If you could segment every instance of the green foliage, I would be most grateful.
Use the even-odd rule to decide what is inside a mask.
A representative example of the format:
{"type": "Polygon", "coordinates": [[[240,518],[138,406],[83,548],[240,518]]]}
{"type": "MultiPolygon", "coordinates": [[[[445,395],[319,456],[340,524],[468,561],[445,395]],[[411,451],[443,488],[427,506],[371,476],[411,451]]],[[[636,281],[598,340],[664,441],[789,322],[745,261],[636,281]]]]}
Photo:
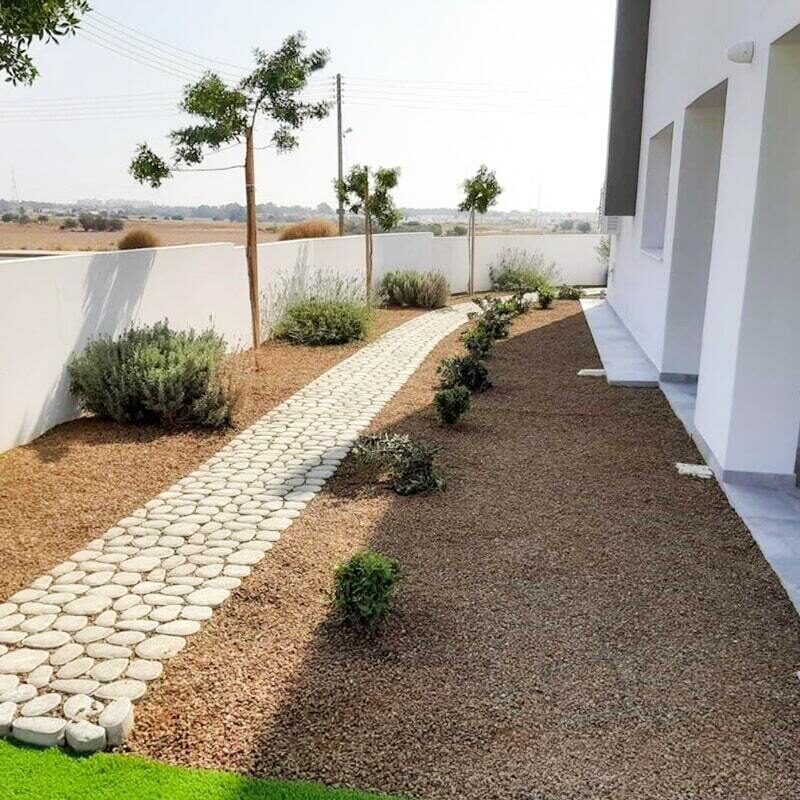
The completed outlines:
{"type": "Polygon", "coordinates": [[[542,285],[538,291],[538,304],[541,309],[546,309],[550,307],[556,295],[556,291],[552,286],[542,285]]]}
{"type": "Polygon", "coordinates": [[[293,343],[312,346],[338,344],[364,339],[369,330],[373,314],[371,306],[365,302],[311,297],[291,302],[287,307],[283,316],[273,329],[275,338],[293,343]]]}
{"type": "Polygon", "coordinates": [[[518,312],[517,307],[513,302],[503,300],[499,298],[479,298],[476,302],[482,312],[474,312],[469,315],[471,319],[475,319],[477,327],[481,329],[493,340],[504,339],[508,337],[511,324],[518,312]]]}
{"type": "Polygon", "coordinates": [[[462,416],[469,411],[471,403],[471,397],[470,390],[463,386],[456,386],[451,388],[441,389],[436,393],[434,398],[436,407],[441,421],[448,425],[455,425],[462,416]]]}
{"type": "Polygon", "coordinates": [[[537,252],[530,253],[524,250],[505,248],[499,254],[496,261],[490,265],[490,277],[494,291],[507,291],[517,293],[537,292],[540,285],[546,284],[550,285],[556,282],[559,274],[554,261],[547,262],[541,253],[537,252]]]}
{"type": "Polygon", "coordinates": [[[55,42],[65,36],[74,34],[79,25],[80,17],[91,10],[86,0],[4,0],[0,5],[0,73],[4,74],[6,82],[14,84],[32,84],[39,73],[28,51],[34,41],[55,42]]]}
{"type": "Polygon", "coordinates": [[[599,243],[595,249],[599,263],[607,270],[609,265],[611,246],[611,239],[609,235],[605,237],[602,237],[599,243]]]}
{"type": "Polygon", "coordinates": [[[152,151],[146,143],[140,143],[137,147],[135,155],[129,167],[129,171],[133,178],[140,183],[147,183],[154,188],[160,187],[163,181],[172,176],[172,171],[164,159],[152,151]]]}
{"type": "Polygon", "coordinates": [[[353,555],[349,561],[337,567],[335,575],[334,607],[340,612],[348,623],[358,628],[372,630],[388,616],[399,576],[398,562],[371,550],[362,550],[353,555]]]}
{"type": "Polygon", "coordinates": [[[102,214],[97,214],[86,212],[82,212],[78,218],[78,222],[85,231],[107,231],[112,232],[122,230],[124,226],[123,220],[116,218],[110,218],[102,214]]]}
{"type": "Polygon", "coordinates": [[[468,232],[468,229],[465,225],[454,225],[449,235],[456,236],[466,236],[468,232]]]}
{"type": "Polygon", "coordinates": [[[17,215],[10,212],[7,212],[2,214],[2,222],[7,223],[11,222],[16,221],[17,215]]]}
{"type": "Polygon", "coordinates": [[[485,359],[490,355],[494,345],[494,339],[479,321],[475,325],[463,333],[461,338],[465,348],[472,357],[482,360],[485,359]]]}
{"type": "Polygon", "coordinates": [[[308,119],[323,119],[331,109],[328,102],[304,102],[300,98],[310,76],[327,64],[329,57],[328,50],[320,49],[305,53],[305,33],[299,32],[286,38],[276,52],[268,53],[260,49],[254,49],[255,69],[235,86],[228,86],[219,75],[209,71],[197,82],[186,87],[180,109],[197,118],[199,123],[171,131],[170,137],[174,150],[172,167],[144,143],[138,146],[129,171],[137,181],[157,187],[177,168],[201,163],[208,151],[214,152],[226,145],[243,141],[260,115],[272,121],[271,145],[280,152],[294,149],[299,143],[296,133],[308,119]]]}
{"type": "Polygon", "coordinates": [[[346,789],[330,789],[318,784],[294,781],[256,779],[230,772],[174,766],[126,754],[99,753],[86,757],[78,757],[59,748],[42,749],[16,744],[4,738],[0,742],[0,772],[4,783],[3,800],[203,800],[321,800],[391,800],[390,798],[346,789]]]}
{"type": "Polygon", "coordinates": [[[583,234],[587,234],[591,231],[592,227],[590,223],[585,221],[582,221],[577,224],[576,228],[578,232],[583,234]]]}
{"type": "Polygon", "coordinates": [[[363,213],[376,220],[382,231],[392,231],[402,219],[402,215],[396,207],[390,193],[397,185],[400,173],[399,168],[379,168],[373,171],[370,167],[363,165],[354,165],[344,180],[334,180],[337,200],[353,214],[363,213]],[[365,202],[368,190],[369,200],[365,202]]]}
{"type": "Polygon", "coordinates": [[[436,458],[440,451],[440,447],[413,440],[407,435],[386,433],[378,435],[363,436],[355,444],[352,451],[357,464],[364,467],[388,471],[392,487],[398,494],[408,495],[444,489],[445,481],[436,462],[436,458]]]}
{"type": "Polygon", "coordinates": [[[226,350],[224,339],[210,330],[197,334],[193,331],[173,331],[164,323],[130,329],[116,339],[106,336],[91,341],[83,352],[69,364],[70,389],[87,411],[119,422],[141,424],[158,423],[169,427],[189,425],[216,428],[231,424],[235,396],[223,382],[220,369],[226,350]]]}
{"type": "Polygon", "coordinates": [[[499,185],[494,171],[490,171],[486,165],[481,165],[476,174],[471,178],[464,181],[462,185],[465,195],[459,206],[460,211],[475,211],[482,214],[486,213],[488,208],[495,205],[498,197],[503,191],[499,185]]]}
{"type": "Polygon", "coordinates": [[[464,387],[471,391],[482,392],[492,387],[486,363],[482,360],[470,355],[455,357],[444,358],[436,370],[440,380],[440,388],[448,389],[460,386],[464,387]]]}
{"type": "Polygon", "coordinates": [[[565,284],[563,284],[558,287],[557,292],[558,299],[565,300],[578,300],[583,296],[583,292],[581,288],[565,284]]]}
{"type": "Polygon", "coordinates": [[[70,230],[79,228],[79,223],[77,219],[73,218],[66,218],[59,227],[64,230],[70,230]]]}
{"type": "Polygon", "coordinates": [[[440,308],[446,306],[450,293],[449,283],[442,274],[435,272],[422,272],[415,270],[389,271],[382,280],[379,292],[386,300],[387,304],[423,308],[440,308]]]}

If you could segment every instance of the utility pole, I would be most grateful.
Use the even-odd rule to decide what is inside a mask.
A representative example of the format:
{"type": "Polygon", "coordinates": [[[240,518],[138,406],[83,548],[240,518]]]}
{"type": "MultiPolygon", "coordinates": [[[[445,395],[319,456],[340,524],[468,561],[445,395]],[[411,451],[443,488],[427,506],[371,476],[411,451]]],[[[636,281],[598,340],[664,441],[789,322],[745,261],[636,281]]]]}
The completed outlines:
{"type": "MultiPolygon", "coordinates": [[[[343,152],[342,107],[341,74],[336,74],[336,96],[337,118],[337,136],[338,158],[338,177],[340,185],[343,179],[343,152]]],[[[344,207],[340,198],[337,212],[338,216],[339,235],[344,236],[344,207]]]]}

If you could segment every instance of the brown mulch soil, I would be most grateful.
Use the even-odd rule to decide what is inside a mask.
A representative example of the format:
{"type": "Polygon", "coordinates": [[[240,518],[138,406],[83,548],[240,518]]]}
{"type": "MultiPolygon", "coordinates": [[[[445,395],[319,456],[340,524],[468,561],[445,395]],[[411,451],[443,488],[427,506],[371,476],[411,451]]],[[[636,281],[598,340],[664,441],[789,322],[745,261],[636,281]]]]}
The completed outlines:
{"type": "Polygon", "coordinates": [[[236,770],[254,775],[307,779],[422,798],[458,799],[787,800],[800,795],[800,685],[794,673],[800,664],[800,625],[786,595],[715,482],[677,476],[675,461],[698,461],[698,454],[658,390],[621,389],[575,375],[579,368],[600,366],[577,303],[559,303],[521,318],[490,362],[496,388],[476,398],[468,418],[455,431],[438,427],[430,402],[436,362],[459,349],[456,335],[443,342],[377,419],[375,424],[440,442],[449,486],[442,494],[402,498],[367,482],[347,463],[263,562],[166,670],[165,677],[139,704],[131,751],[171,762],[236,770]],[[349,635],[328,610],[333,567],[356,549],[368,544],[399,559],[404,575],[395,615],[379,638],[368,642],[349,635]]]}
{"type": "MultiPolygon", "coordinates": [[[[233,429],[216,432],[190,430],[170,433],[157,426],[135,427],[87,417],[57,426],[33,442],[0,455],[0,598],[5,598],[64,559],[138,507],[196,468],[236,434],[233,429]]],[[[259,349],[259,372],[253,370],[252,351],[237,357],[235,378],[241,389],[241,403],[237,415],[237,429],[246,427],[315,378],[360,348],[364,343],[326,347],[302,347],[270,341],[259,349]]],[[[409,309],[379,310],[367,342],[423,312],[409,309]]]]}

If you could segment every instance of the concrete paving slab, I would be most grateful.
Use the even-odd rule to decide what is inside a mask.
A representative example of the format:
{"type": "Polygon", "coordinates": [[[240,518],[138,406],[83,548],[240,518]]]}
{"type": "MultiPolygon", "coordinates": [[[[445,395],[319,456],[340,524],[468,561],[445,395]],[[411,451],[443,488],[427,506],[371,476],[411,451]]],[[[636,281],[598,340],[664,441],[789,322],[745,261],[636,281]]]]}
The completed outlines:
{"type": "Polygon", "coordinates": [[[580,302],[596,346],[607,375],[609,385],[646,388],[658,387],[658,372],[655,367],[605,299],[584,298],[580,302]]]}

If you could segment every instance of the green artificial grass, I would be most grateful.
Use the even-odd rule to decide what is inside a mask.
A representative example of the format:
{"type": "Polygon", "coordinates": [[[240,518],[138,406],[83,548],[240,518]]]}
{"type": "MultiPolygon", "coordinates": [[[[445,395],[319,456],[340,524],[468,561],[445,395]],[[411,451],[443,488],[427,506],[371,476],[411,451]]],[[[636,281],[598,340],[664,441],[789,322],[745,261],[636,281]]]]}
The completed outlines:
{"type": "Polygon", "coordinates": [[[0,800],[392,800],[386,797],[348,790],[338,790],[308,783],[253,779],[231,773],[175,767],[146,760],[138,757],[105,753],[82,757],[74,756],[55,748],[40,750],[0,740],[0,800]]]}

